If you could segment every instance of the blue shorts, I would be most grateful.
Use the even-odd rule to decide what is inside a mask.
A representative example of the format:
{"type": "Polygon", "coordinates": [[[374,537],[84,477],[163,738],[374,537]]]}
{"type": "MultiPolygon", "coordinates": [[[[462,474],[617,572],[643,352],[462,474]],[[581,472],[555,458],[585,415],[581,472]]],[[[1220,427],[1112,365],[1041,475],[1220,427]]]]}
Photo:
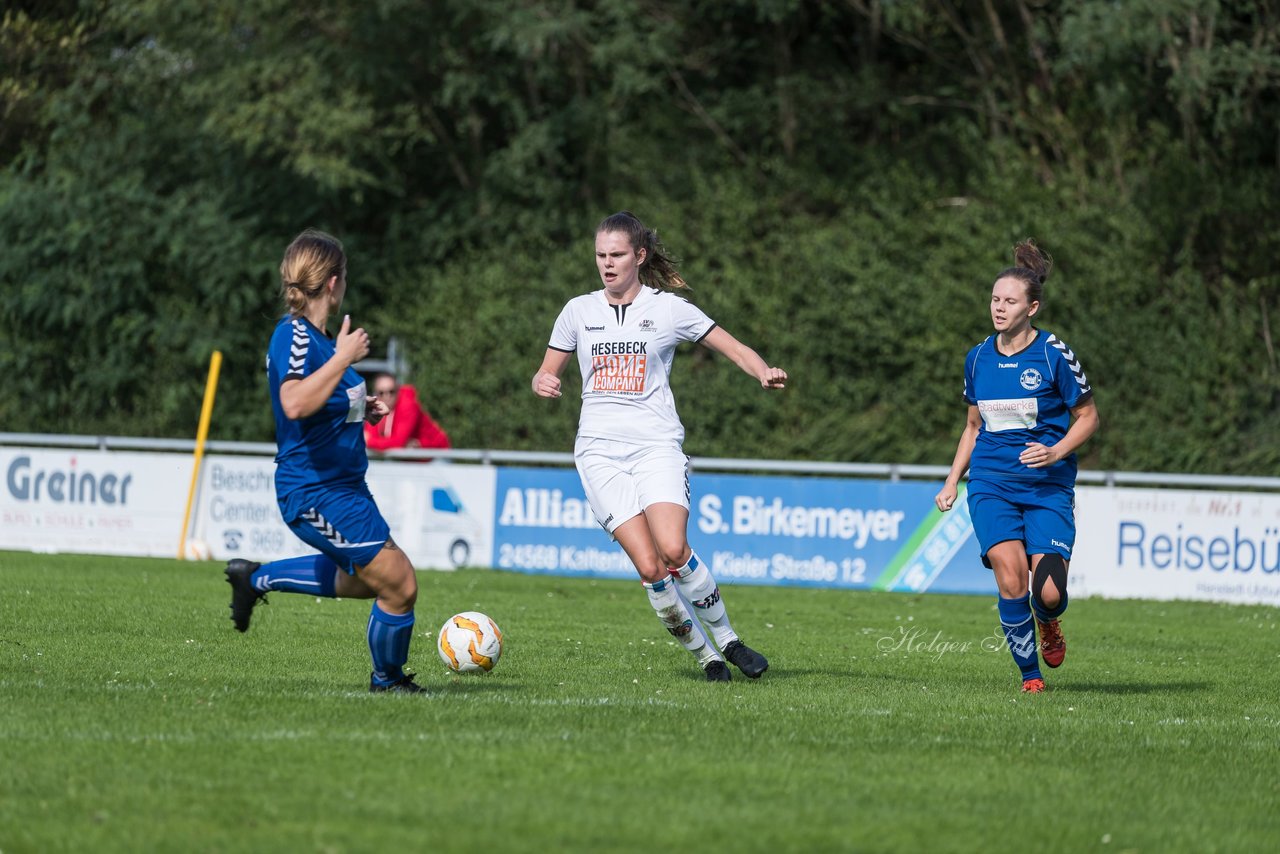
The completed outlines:
{"type": "Polygon", "coordinates": [[[978,480],[969,482],[967,499],[974,531],[980,546],[983,564],[990,568],[986,553],[999,542],[1020,541],[1028,555],[1056,553],[1070,561],[1075,537],[1074,502],[1074,487],[1062,484],[1021,482],[1010,479],[1001,481],[978,480]]]}
{"type": "Polygon", "coordinates": [[[288,523],[291,530],[304,542],[328,556],[349,574],[354,574],[356,566],[364,567],[381,551],[390,537],[389,526],[382,516],[367,486],[362,484],[358,489],[349,486],[317,488],[304,505],[308,508],[297,518],[288,523]]]}

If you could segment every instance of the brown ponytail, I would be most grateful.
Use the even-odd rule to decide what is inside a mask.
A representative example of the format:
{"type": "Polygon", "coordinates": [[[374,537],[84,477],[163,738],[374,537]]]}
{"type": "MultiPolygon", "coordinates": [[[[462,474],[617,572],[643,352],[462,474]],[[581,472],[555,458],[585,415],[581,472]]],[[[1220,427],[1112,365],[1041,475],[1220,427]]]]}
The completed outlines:
{"type": "Polygon", "coordinates": [[[1015,266],[1002,270],[997,277],[997,281],[1004,278],[1015,278],[1025,283],[1028,302],[1042,302],[1044,284],[1048,277],[1053,265],[1052,257],[1046,252],[1036,245],[1034,239],[1029,238],[1015,245],[1013,252],[1015,266]]]}
{"type": "Polygon", "coordinates": [[[295,316],[303,314],[309,302],[322,296],[325,286],[332,277],[346,278],[346,257],[341,243],[331,235],[315,229],[307,229],[297,236],[288,246],[280,267],[281,283],[281,297],[290,314],[295,316]]]}

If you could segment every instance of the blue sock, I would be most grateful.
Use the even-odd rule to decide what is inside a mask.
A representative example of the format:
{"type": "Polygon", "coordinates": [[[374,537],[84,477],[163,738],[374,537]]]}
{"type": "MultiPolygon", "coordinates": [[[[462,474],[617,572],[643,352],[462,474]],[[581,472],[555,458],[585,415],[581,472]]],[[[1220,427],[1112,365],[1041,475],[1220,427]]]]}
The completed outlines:
{"type": "Polygon", "coordinates": [[[1068,598],[1067,591],[1062,590],[1059,604],[1053,608],[1046,608],[1039,603],[1033,595],[1032,600],[1032,607],[1037,618],[1046,622],[1060,617],[1067,610],[1068,598]]]}
{"type": "Polygon", "coordinates": [[[264,565],[251,575],[252,586],[261,592],[276,591],[302,593],[327,598],[335,598],[337,565],[324,554],[313,554],[279,560],[264,565]]]}
{"type": "Polygon", "coordinates": [[[380,685],[389,685],[405,677],[403,666],[406,662],[415,619],[412,611],[404,615],[391,615],[382,610],[375,600],[372,606],[367,632],[368,643],[373,663],[373,682],[380,685]]]}
{"type": "Polygon", "coordinates": [[[1012,599],[998,598],[998,611],[1007,643],[1024,681],[1034,678],[1041,678],[1035,627],[1028,596],[1012,599]]]}

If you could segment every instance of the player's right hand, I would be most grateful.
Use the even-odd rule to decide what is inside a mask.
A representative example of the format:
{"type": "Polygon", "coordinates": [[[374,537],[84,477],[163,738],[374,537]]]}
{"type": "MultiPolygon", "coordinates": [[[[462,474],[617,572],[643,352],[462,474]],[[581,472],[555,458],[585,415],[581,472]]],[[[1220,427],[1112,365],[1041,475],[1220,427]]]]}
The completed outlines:
{"type": "Polygon", "coordinates": [[[343,322],[335,341],[335,350],[337,355],[345,360],[349,366],[367,357],[370,351],[369,337],[362,327],[351,332],[350,327],[350,316],[345,314],[343,322]]]}
{"type": "Polygon", "coordinates": [[[935,496],[935,503],[939,510],[943,512],[949,511],[952,507],[956,499],[958,491],[956,486],[948,484],[935,496]]]}
{"type": "Polygon", "coordinates": [[[561,382],[560,378],[550,373],[544,371],[540,371],[533,377],[532,388],[535,394],[541,397],[548,398],[557,398],[561,396],[561,382]]]}

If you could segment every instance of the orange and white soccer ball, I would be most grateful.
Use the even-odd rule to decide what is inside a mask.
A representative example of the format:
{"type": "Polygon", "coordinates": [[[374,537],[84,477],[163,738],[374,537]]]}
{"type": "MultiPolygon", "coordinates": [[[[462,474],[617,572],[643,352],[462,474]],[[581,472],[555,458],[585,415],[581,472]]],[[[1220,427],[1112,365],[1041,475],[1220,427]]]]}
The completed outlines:
{"type": "Polygon", "coordinates": [[[457,613],[444,622],[438,634],[437,649],[441,659],[451,670],[461,673],[488,672],[498,663],[503,647],[503,635],[494,621],[483,613],[472,611],[457,613]]]}

